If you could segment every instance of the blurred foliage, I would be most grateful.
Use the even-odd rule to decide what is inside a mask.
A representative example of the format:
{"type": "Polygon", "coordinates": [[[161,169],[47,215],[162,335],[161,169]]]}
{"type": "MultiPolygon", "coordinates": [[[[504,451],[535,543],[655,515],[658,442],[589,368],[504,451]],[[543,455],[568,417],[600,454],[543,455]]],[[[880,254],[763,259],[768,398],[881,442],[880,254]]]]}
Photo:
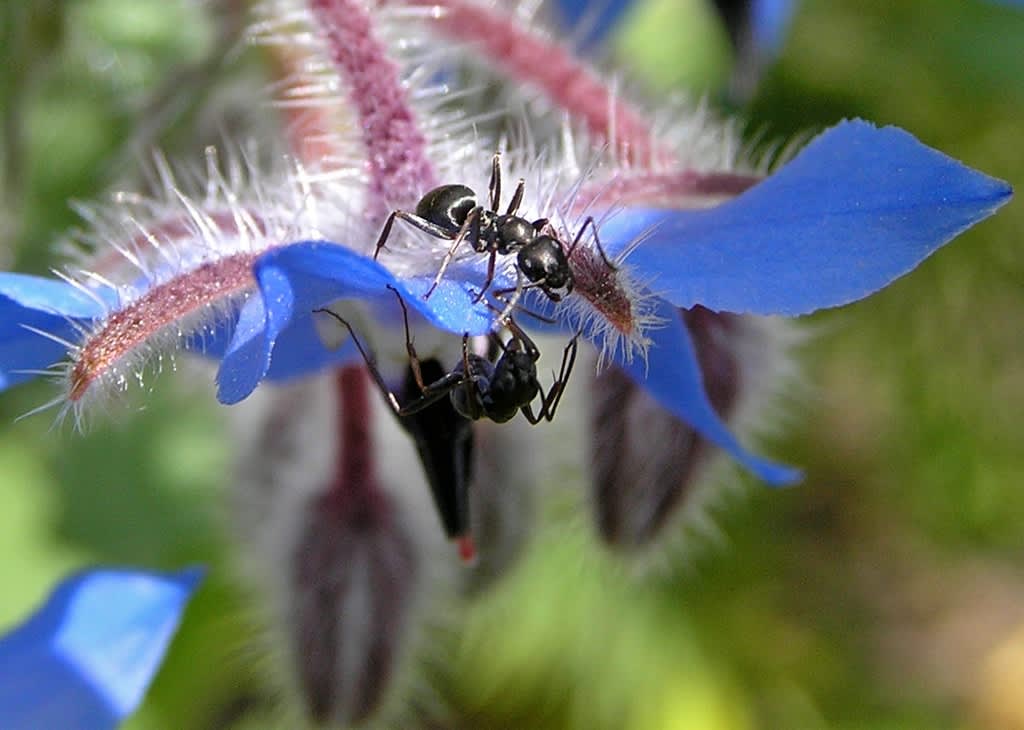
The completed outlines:
{"type": "MultiPolygon", "coordinates": [[[[464,632],[449,647],[456,673],[440,690],[470,728],[601,728],[743,730],[749,728],[1021,728],[1024,704],[1017,680],[1024,672],[1024,456],[1019,415],[1024,411],[1024,245],[1024,203],[1019,199],[872,300],[810,320],[815,336],[804,354],[813,395],[797,408],[802,417],[775,452],[808,468],[807,483],[783,493],[756,487],[716,512],[722,544],[697,544],[684,565],[637,578],[601,552],[567,505],[557,505],[530,555],[513,577],[479,601],[464,632]]],[[[261,687],[252,609],[233,586],[219,503],[230,457],[212,409],[207,374],[189,370],[157,378],[144,395],[112,406],[85,435],[53,429],[45,415],[14,424],[12,419],[51,396],[48,383],[24,387],[0,399],[0,626],[22,617],[67,569],[94,561],[169,568],[196,561],[214,565],[143,711],[128,724],[132,728],[264,727],[274,715],[261,687]],[[182,380],[195,380],[197,392],[182,393],[182,380]]],[[[75,221],[68,199],[96,199],[118,184],[137,185],[138,161],[155,142],[173,156],[197,159],[203,143],[246,134],[263,71],[260,58],[237,40],[240,3],[202,4],[156,0],[0,3],[0,102],[4,131],[0,193],[0,263],[40,273],[52,260],[50,247],[75,221]]],[[[846,116],[908,128],[924,142],[1019,187],[1024,179],[1024,13],[1007,6],[964,0],[803,2],[787,45],[744,116],[753,138],[773,140],[820,129],[846,116]]],[[[653,88],[715,88],[725,76],[725,38],[701,3],[653,0],[636,8],[614,49],[653,88]]]]}

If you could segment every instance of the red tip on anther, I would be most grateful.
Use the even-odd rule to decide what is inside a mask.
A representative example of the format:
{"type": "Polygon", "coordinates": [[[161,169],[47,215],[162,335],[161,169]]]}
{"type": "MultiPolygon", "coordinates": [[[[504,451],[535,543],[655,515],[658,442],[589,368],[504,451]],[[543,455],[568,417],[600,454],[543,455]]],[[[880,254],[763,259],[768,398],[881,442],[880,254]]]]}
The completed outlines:
{"type": "Polygon", "coordinates": [[[475,563],[477,555],[476,545],[471,536],[467,534],[455,538],[459,556],[463,563],[470,565],[475,563]]]}

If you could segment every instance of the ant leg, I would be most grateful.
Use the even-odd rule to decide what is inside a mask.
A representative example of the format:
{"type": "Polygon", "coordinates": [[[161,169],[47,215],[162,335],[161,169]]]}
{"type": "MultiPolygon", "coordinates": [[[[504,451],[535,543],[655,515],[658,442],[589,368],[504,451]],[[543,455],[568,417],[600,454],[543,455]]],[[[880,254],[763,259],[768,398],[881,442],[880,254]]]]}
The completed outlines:
{"type": "MultiPolygon", "coordinates": [[[[515,309],[520,312],[539,321],[549,324],[556,324],[557,320],[529,309],[520,304],[516,304],[515,309]]],[[[499,313],[503,311],[489,302],[487,302],[487,306],[494,312],[499,313]]],[[[502,294],[506,294],[515,290],[498,290],[495,294],[495,298],[499,298],[502,294]]]]}
{"type": "Polygon", "coordinates": [[[518,271],[516,288],[499,290],[494,292],[494,297],[499,298],[511,293],[513,296],[507,300],[505,300],[506,304],[496,321],[500,324],[505,325],[510,321],[512,311],[516,309],[521,309],[531,315],[542,321],[548,321],[548,319],[542,316],[531,312],[520,307],[519,302],[524,292],[530,289],[539,288],[543,286],[543,282],[533,282],[525,283],[525,278],[521,271],[518,271]]]}
{"type": "Polygon", "coordinates": [[[395,218],[399,212],[397,210],[391,212],[386,221],[378,238],[374,251],[373,260],[376,261],[381,249],[384,247],[387,240],[390,235],[395,218]]]}
{"type": "Polygon", "coordinates": [[[388,387],[376,365],[375,359],[362,344],[350,323],[335,312],[325,308],[317,308],[313,312],[322,312],[328,314],[345,326],[363,359],[368,371],[396,415],[402,415],[402,408],[393,392],[388,387]]]}
{"type": "Polygon", "coordinates": [[[420,366],[420,361],[415,350],[410,328],[408,310],[403,298],[397,289],[393,286],[389,284],[387,288],[394,292],[398,300],[402,311],[406,348],[409,359],[409,366],[413,374],[416,383],[420,390],[425,393],[427,391],[427,387],[423,379],[420,366]]]}
{"type": "Polygon", "coordinates": [[[446,239],[451,238],[451,232],[428,220],[401,210],[394,210],[387,218],[375,247],[373,259],[377,260],[380,250],[385,247],[386,242],[390,235],[395,218],[399,218],[420,230],[437,238],[446,239]]]}
{"type": "MultiPolygon", "coordinates": [[[[520,178],[505,215],[512,215],[516,214],[523,200],[525,189],[525,179],[520,178]]],[[[493,210],[497,210],[496,206],[491,209],[493,210]]]]}
{"type": "Polygon", "coordinates": [[[424,410],[456,389],[465,385],[469,380],[463,373],[457,371],[448,373],[437,380],[425,386],[422,396],[408,403],[397,411],[398,415],[402,417],[408,416],[424,410]]]}
{"type": "Polygon", "coordinates": [[[579,333],[576,333],[570,341],[563,352],[563,357],[559,372],[547,394],[542,395],[541,408],[534,421],[530,418],[534,415],[531,408],[529,412],[524,409],[524,415],[535,425],[541,420],[552,421],[560,401],[564,393],[570,376],[574,366],[578,350],[579,333]]]}
{"type": "Polygon", "coordinates": [[[481,405],[478,398],[474,397],[474,391],[477,387],[473,377],[470,363],[469,340],[468,334],[463,334],[462,355],[463,375],[462,385],[464,389],[465,402],[469,408],[471,420],[478,420],[485,414],[481,405]]]}
{"type": "Polygon", "coordinates": [[[600,241],[596,224],[593,216],[588,216],[584,221],[579,230],[571,246],[566,254],[567,258],[571,256],[573,252],[582,239],[584,231],[589,223],[592,230],[595,244],[600,255],[605,265],[612,271],[619,269],[614,263],[609,260],[600,241]]]}
{"type": "MultiPolygon", "coordinates": [[[[399,408],[396,412],[401,416],[407,416],[421,411],[452,391],[467,379],[463,373],[454,372],[448,373],[430,384],[426,384],[423,378],[419,358],[414,346],[410,328],[408,309],[400,293],[394,286],[388,285],[387,288],[394,292],[399,302],[402,312],[407,354],[409,358],[409,366],[417,385],[422,393],[421,397],[399,408]]],[[[464,335],[464,347],[466,338],[464,335]]]]}
{"type": "Polygon", "coordinates": [[[479,303],[482,299],[493,281],[495,271],[497,251],[491,251],[488,261],[487,277],[480,291],[474,299],[473,304],[479,303]]]}
{"type": "Polygon", "coordinates": [[[517,280],[516,287],[512,289],[501,290],[495,293],[496,297],[511,293],[513,295],[506,301],[505,306],[499,315],[496,321],[499,325],[506,325],[510,320],[512,312],[518,304],[524,290],[529,287],[525,283],[525,277],[521,270],[517,269],[517,280]]]}
{"type": "Polygon", "coordinates": [[[440,283],[458,248],[467,238],[475,245],[479,238],[481,207],[477,206],[471,210],[444,257],[433,282],[428,290],[424,295],[424,300],[428,299],[440,283]]]}
{"type": "Polygon", "coordinates": [[[492,159],[492,166],[489,187],[489,196],[490,210],[497,211],[500,199],[501,187],[500,152],[496,152],[492,159]]]}
{"type": "Polygon", "coordinates": [[[523,348],[524,352],[530,356],[535,361],[539,359],[540,355],[539,349],[534,342],[511,317],[507,321],[506,325],[515,341],[517,341],[523,348]]]}
{"type": "Polygon", "coordinates": [[[564,393],[573,369],[577,356],[580,333],[578,331],[570,341],[563,352],[563,360],[556,381],[558,385],[557,395],[553,399],[549,396],[544,399],[543,409],[547,411],[547,421],[553,419],[561,398],[564,393]]]}
{"type": "Polygon", "coordinates": [[[417,382],[423,393],[421,397],[403,406],[398,401],[396,396],[388,387],[376,364],[375,359],[359,339],[350,323],[335,312],[325,308],[319,308],[312,311],[327,313],[345,326],[363,359],[368,371],[396,416],[403,417],[422,411],[461,385],[465,379],[462,373],[449,373],[430,384],[424,385],[419,370],[419,361],[410,359],[410,364],[417,378],[417,382]]]}

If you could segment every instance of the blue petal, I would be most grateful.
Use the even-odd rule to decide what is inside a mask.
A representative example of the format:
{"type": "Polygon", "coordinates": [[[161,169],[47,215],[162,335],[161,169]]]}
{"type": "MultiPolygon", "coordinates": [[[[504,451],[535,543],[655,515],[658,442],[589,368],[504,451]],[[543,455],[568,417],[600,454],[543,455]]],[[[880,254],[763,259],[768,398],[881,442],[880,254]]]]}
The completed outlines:
{"type": "Polygon", "coordinates": [[[875,292],[911,270],[935,250],[1006,203],[1012,193],[1010,185],[977,172],[917,141],[911,134],[894,127],[877,128],[863,121],[846,121],[825,132],[780,171],[738,197],[712,209],[697,211],[630,209],[612,218],[601,229],[602,242],[613,254],[656,225],[651,236],[637,247],[628,260],[651,288],[685,309],[700,304],[714,310],[741,313],[798,315],[855,301],[875,292]]]}
{"type": "MultiPolygon", "coordinates": [[[[614,361],[668,411],[697,430],[704,438],[720,447],[761,479],[775,487],[794,483],[803,477],[800,470],[761,458],[744,449],[716,413],[707,396],[700,367],[690,335],[676,307],[661,297],[649,297],[652,304],[651,316],[664,324],[653,326],[645,333],[651,342],[646,359],[633,352],[628,360],[621,349],[614,353],[614,361]]],[[[538,314],[557,320],[558,308],[545,297],[530,294],[527,298],[527,306],[538,314]]],[[[550,333],[572,331],[573,323],[562,319],[553,324],[530,320],[529,330],[550,333]]],[[[604,346],[602,328],[587,322],[583,333],[599,350],[604,346]]]]}
{"type": "Polygon", "coordinates": [[[263,331],[266,325],[266,314],[262,298],[258,296],[252,296],[247,299],[240,311],[233,334],[221,362],[216,379],[217,385],[217,397],[220,402],[229,404],[239,402],[255,389],[269,367],[268,357],[264,353],[263,331]]]}
{"type": "Polygon", "coordinates": [[[283,381],[341,364],[358,355],[352,341],[347,341],[339,348],[332,350],[326,349],[315,327],[313,317],[304,317],[293,321],[292,325],[285,329],[276,341],[270,367],[265,377],[272,381],[283,381]]]}
{"type": "Polygon", "coordinates": [[[658,299],[653,314],[666,323],[664,327],[652,328],[647,334],[652,340],[647,359],[635,357],[629,363],[619,360],[619,364],[667,410],[696,429],[705,438],[722,448],[745,467],[769,484],[776,486],[791,484],[801,479],[803,475],[799,470],[758,457],[745,450],[715,412],[706,394],[700,369],[690,336],[676,308],[663,299],[658,299]]]}
{"type": "Polygon", "coordinates": [[[577,45],[580,50],[587,51],[602,43],[620,21],[633,4],[633,0],[557,0],[556,4],[562,27],[572,30],[577,29],[577,45]]]}
{"type": "MultiPolygon", "coordinates": [[[[79,339],[74,324],[87,322],[104,315],[106,308],[102,303],[63,281],[8,272],[0,272],[0,389],[5,389],[35,376],[30,373],[21,371],[44,369],[65,357],[67,348],[58,342],[30,330],[32,328],[48,333],[59,339],[72,342],[79,339]]],[[[112,293],[98,291],[96,296],[112,298],[112,293]]]]}
{"type": "Polygon", "coordinates": [[[795,0],[749,0],[739,3],[734,0],[715,0],[714,4],[726,27],[731,41],[739,55],[739,60],[760,64],[777,54],[783,43],[788,26],[796,6],[795,0]]]}
{"type": "Polygon", "coordinates": [[[490,330],[495,315],[484,302],[474,303],[475,289],[471,283],[450,276],[445,278],[426,302],[422,297],[432,283],[432,275],[401,281],[376,262],[344,247],[327,242],[302,242],[273,250],[256,261],[255,272],[262,299],[253,296],[244,306],[218,375],[218,399],[224,403],[235,403],[246,397],[269,372],[281,379],[315,371],[326,364],[344,359],[349,352],[330,353],[318,343],[313,326],[312,311],[339,299],[355,298],[392,308],[396,299],[387,286],[395,287],[412,310],[417,311],[435,326],[456,333],[483,334],[490,330]],[[280,367],[273,360],[278,345],[297,347],[294,352],[282,353],[283,363],[280,367]]]}
{"type": "Polygon", "coordinates": [[[191,569],[170,575],[118,570],[100,569],[81,573],[62,582],[38,612],[0,640],[0,726],[6,730],[37,730],[41,728],[71,728],[89,730],[114,727],[138,706],[159,666],[186,604],[201,578],[201,570],[191,569]]]}
{"type": "Polygon", "coordinates": [[[753,0],[750,7],[751,21],[751,32],[756,52],[763,57],[771,57],[778,53],[783,43],[796,3],[792,0],[753,0]]]}

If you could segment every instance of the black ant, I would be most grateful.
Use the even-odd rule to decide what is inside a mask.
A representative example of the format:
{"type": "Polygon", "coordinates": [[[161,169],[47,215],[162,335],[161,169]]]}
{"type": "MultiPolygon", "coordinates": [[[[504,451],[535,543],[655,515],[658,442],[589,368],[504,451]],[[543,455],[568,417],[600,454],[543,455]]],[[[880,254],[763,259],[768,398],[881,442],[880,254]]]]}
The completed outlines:
{"type": "Polygon", "coordinates": [[[350,323],[332,310],[320,309],[314,311],[328,313],[346,327],[374,379],[395,413],[402,418],[419,412],[447,395],[456,411],[467,420],[486,418],[500,424],[509,421],[520,411],[532,425],[552,420],[575,362],[578,346],[578,334],[573,337],[565,348],[559,372],[551,388],[545,394],[537,377],[537,364],[541,352],[522,329],[509,317],[504,324],[512,332],[509,341],[504,343],[495,333],[490,336],[499,354],[495,363],[470,351],[468,334],[463,336],[461,359],[451,371],[427,383],[423,376],[420,359],[415,351],[410,330],[408,308],[396,288],[388,286],[396,295],[402,310],[409,366],[421,395],[403,405],[388,387],[373,358],[360,341],[350,323]],[[534,412],[532,403],[539,395],[541,399],[540,411],[534,412]]]}
{"type": "Polygon", "coordinates": [[[509,422],[520,410],[532,425],[553,418],[576,359],[579,334],[574,336],[564,350],[560,370],[550,390],[545,394],[538,380],[536,364],[541,354],[533,341],[510,319],[505,323],[513,335],[507,344],[492,333],[492,343],[500,354],[494,362],[469,351],[469,335],[463,335],[462,357],[451,372],[445,373],[436,359],[420,360],[413,345],[407,307],[398,290],[388,286],[396,294],[402,310],[409,364],[403,395],[418,390],[420,394],[403,405],[389,388],[371,355],[360,341],[350,323],[330,309],[313,310],[327,313],[345,326],[365,362],[369,372],[402,425],[414,437],[446,534],[458,541],[460,553],[464,560],[471,561],[476,552],[469,531],[468,489],[471,480],[472,438],[469,422],[485,418],[500,423],[509,422]],[[531,404],[539,394],[542,398],[539,412],[535,413],[531,404]],[[432,379],[425,382],[424,372],[432,379]],[[447,394],[448,402],[441,401],[447,394]]]}
{"type": "Polygon", "coordinates": [[[524,197],[525,181],[520,178],[504,215],[498,212],[501,193],[500,154],[494,154],[489,187],[489,208],[479,204],[475,191],[462,184],[444,184],[426,193],[417,204],[415,214],[400,210],[393,211],[388,217],[379,236],[373,256],[375,261],[388,240],[395,219],[399,218],[434,237],[452,241],[435,278],[424,299],[429,298],[440,282],[461,244],[467,240],[475,252],[489,254],[486,280],[475,301],[480,301],[493,281],[497,256],[515,253],[517,257],[517,287],[495,293],[501,295],[515,292],[499,320],[507,323],[509,314],[525,289],[538,288],[553,302],[558,302],[573,291],[574,277],[569,260],[589,223],[597,240],[597,232],[593,217],[587,217],[567,251],[547,218],[541,218],[532,222],[516,214],[524,197]]]}

